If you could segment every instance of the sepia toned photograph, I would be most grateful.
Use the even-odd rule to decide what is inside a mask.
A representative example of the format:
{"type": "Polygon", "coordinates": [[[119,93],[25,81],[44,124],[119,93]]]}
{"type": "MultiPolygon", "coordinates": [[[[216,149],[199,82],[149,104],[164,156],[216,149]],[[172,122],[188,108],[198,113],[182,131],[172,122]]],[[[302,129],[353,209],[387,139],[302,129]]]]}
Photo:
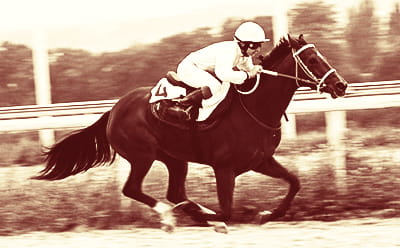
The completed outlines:
{"type": "Polygon", "coordinates": [[[125,0],[0,0],[0,248],[57,248],[182,247],[193,248],[221,247],[377,248],[394,248],[400,246],[400,0],[212,0],[153,0],[147,1],[125,0]]]}

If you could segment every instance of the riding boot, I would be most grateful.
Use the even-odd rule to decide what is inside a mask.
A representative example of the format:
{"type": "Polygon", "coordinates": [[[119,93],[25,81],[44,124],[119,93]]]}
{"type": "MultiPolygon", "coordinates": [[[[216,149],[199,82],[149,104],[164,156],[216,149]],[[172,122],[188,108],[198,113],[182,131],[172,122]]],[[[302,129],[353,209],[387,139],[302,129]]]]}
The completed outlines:
{"type": "Polygon", "coordinates": [[[179,100],[179,103],[184,106],[196,106],[200,107],[203,99],[209,99],[212,95],[210,88],[208,86],[204,86],[204,87],[199,88],[191,92],[183,98],[179,100]]]}
{"type": "Polygon", "coordinates": [[[168,114],[174,116],[179,119],[184,121],[188,121],[192,119],[194,119],[193,114],[193,112],[197,112],[201,105],[202,100],[210,98],[212,95],[210,88],[208,86],[204,86],[191,92],[187,95],[181,99],[176,100],[177,105],[171,107],[167,109],[168,114]]]}

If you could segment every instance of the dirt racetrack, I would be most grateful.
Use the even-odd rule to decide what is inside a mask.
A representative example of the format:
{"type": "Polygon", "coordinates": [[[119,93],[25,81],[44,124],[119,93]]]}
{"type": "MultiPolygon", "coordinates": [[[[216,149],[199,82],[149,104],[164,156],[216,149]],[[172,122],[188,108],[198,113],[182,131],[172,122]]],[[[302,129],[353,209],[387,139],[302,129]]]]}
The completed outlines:
{"type": "Polygon", "coordinates": [[[83,227],[78,227],[74,230],[69,232],[57,233],[36,232],[14,236],[0,236],[0,248],[21,248],[36,247],[45,248],[88,247],[92,248],[161,247],[198,247],[205,248],[242,247],[271,247],[278,248],[282,247],[299,248],[305,247],[332,248],[354,247],[361,248],[389,248],[400,247],[400,218],[386,219],[375,219],[369,218],[329,222],[310,221],[302,222],[279,222],[269,223],[262,226],[252,225],[244,225],[230,226],[228,235],[214,232],[212,228],[188,227],[177,227],[173,233],[166,233],[159,229],[134,228],[115,230],[89,230],[83,227]]]}

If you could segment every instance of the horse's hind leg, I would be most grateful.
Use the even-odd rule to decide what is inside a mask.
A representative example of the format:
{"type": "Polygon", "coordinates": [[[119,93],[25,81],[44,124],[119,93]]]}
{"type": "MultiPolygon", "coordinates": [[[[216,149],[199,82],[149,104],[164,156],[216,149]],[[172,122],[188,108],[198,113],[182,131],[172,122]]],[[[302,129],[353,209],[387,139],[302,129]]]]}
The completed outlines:
{"type": "Polygon", "coordinates": [[[129,160],[131,167],[131,171],[127,181],[126,182],[123,189],[123,194],[128,197],[143,203],[150,207],[160,215],[162,227],[165,231],[172,231],[175,224],[175,220],[171,212],[171,207],[164,203],[158,201],[154,198],[142,192],[142,186],[143,180],[146,175],[151,167],[153,163],[153,159],[147,158],[136,158],[133,160],[129,160]]]}
{"type": "Polygon", "coordinates": [[[151,207],[155,207],[157,200],[147,194],[143,193],[142,188],[143,179],[147,174],[152,165],[153,161],[146,159],[135,159],[134,161],[130,160],[131,170],[128,178],[123,188],[123,194],[128,197],[143,203],[151,207]]]}
{"type": "Polygon", "coordinates": [[[289,183],[289,190],[287,194],[278,207],[270,214],[266,215],[262,215],[260,221],[262,224],[266,222],[274,220],[285,215],[285,214],[289,208],[292,201],[300,188],[300,184],[297,176],[291,173],[272,157],[270,157],[259,166],[254,171],[270,176],[274,178],[279,178],[284,180],[289,183]]]}

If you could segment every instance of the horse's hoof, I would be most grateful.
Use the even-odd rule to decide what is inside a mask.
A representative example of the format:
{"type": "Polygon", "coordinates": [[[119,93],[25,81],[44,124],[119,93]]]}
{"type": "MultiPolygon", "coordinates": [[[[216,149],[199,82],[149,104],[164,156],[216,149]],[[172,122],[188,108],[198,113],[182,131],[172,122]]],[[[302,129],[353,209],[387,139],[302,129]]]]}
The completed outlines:
{"type": "Polygon", "coordinates": [[[166,223],[161,223],[161,230],[162,230],[168,233],[172,233],[174,231],[175,227],[174,225],[166,223]]]}
{"type": "Polygon", "coordinates": [[[270,211],[264,210],[266,211],[259,212],[257,216],[256,217],[256,222],[262,225],[263,224],[264,224],[272,219],[272,212],[270,211]]]}
{"type": "Polygon", "coordinates": [[[215,232],[227,234],[228,232],[228,228],[226,224],[227,223],[221,222],[208,221],[208,224],[214,227],[215,232]]]}

